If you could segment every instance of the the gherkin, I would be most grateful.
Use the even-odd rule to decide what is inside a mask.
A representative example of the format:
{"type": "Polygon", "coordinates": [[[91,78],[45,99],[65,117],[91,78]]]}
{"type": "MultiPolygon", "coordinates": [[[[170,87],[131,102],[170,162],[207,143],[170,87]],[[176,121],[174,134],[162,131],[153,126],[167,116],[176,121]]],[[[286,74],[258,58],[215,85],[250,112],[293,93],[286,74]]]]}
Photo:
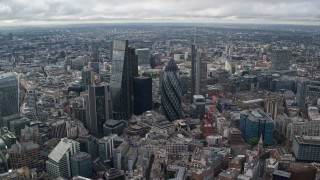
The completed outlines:
{"type": "Polygon", "coordinates": [[[167,64],[161,78],[161,97],[162,111],[163,113],[169,121],[173,121],[181,118],[182,116],[181,95],[182,94],[181,85],[179,79],[179,70],[173,58],[171,58],[167,64]]]}

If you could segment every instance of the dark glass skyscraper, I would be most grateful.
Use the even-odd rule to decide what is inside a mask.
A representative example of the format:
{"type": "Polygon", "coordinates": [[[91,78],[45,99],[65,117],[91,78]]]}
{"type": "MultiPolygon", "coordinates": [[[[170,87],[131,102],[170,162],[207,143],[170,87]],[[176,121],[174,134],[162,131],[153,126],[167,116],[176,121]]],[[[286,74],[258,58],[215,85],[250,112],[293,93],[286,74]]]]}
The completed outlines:
{"type": "Polygon", "coordinates": [[[134,114],[136,115],[140,115],[144,112],[150,110],[152,110],[152,79],[149,77],[137,77],[133,78],[133,87],[134,107],[134,114]]]}
{"type": "Polygon", "coordinates": [[[191,95],[190,93],[191,97],[190,98],[191,102],[193,101],[193,97],[195,94],[196,87],[195,89],[196,83],[196,61],[197,51],[194,44],[193,43],[191,50],[191,95]]]}
{"type": "Polygon", "coordinates": [[[5,74],[0,74],[0,117],[13,115],[14,114],[18,114],[19,112],[19,75],[16,73],[3,73],[5,74]]]}
{"type": "Polygon", "coordinates": [[[127,40],[113,40],[112,64],[111,73],[110,88],[112,100],[113,118],[117,120],[122,120],[120,119],[126,120],[130,119],[133,110],[132,105],[132,79],[136,70],[137,61],[137,57],[133,48],[130,48],[127,40]]]}
{"type": "Polygon", "coordinates": [[[93,62],[99,62],[100,61],[99,58],[99,43],[98,42],[94,42],[92,45],[92,52],[93,62]]]}
{"type": "Polygon", "coordinates": [[[161,79],[161,99],[162,109],[163,113],[169,121],[173,121],[182,117],[181,95],[182,93],[181,86],[179,78],[179,70],[173,58],[171,58],[167,64],[164,72],[161,79]]]}
{"type": "Polygon", "coordinates": [[[98,135],[102,135],[103,131],[103,125],[105,122],[109,117],[108,87],[104,85],[102,86],[89,86],[86,107],[86,115],[87,121],[86,119],[88,131],[89,130],[92,134],[98,135]]]}

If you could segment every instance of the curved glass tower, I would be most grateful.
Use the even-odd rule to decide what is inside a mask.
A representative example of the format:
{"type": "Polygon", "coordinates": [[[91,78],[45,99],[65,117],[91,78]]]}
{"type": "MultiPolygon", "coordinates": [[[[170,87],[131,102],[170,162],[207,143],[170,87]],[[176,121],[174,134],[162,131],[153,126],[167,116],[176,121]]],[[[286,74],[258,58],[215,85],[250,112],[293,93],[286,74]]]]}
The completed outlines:
{"type": "Polygon", "coordinates": [[[19,112],[19,75],[16,73],[3,73],[5,74],[0,74],[0,117],[3,116],[7,116],[20,113],[19,112]]]}
{"type": "Polygon", "coordinates": [[[167,65],[163,74],[162,73],[161,84],[161,99],[162,109],[163,113],[169,121],[173,121],[182,117],[181,95],[182,94],[181,85],[179,79],[179,70],[173,58],[171,58],[167,64],[167,65]]]}
{"type": "Polygon", "coordinates": [[[113,40],[112,64],[111,71],[110,88],[112,103],[113,119],[118,120],[127,120],[131,118],[132,113],[133,109],[132,104],[132,79],[137,71],[137,57],[133,48],[129,47],[128,41],[120,40],[113,40]]]}

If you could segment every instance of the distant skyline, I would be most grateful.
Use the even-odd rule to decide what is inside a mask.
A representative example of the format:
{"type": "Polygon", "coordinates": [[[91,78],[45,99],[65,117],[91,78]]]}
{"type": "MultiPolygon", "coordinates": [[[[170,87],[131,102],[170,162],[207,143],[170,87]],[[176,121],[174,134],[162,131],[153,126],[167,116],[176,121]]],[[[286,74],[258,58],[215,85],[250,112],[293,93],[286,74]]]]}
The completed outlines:
{"type": "Polygon", "coordinates": [[[320,0],[221,0],[126,0],[31,0],[0,0],[0,26],[15,25],[59,24],[92,23],[113,23],[142,22],[155,22],[210,23],[237,23],[270,24],[295,24],[320,25],[320,0]]]}

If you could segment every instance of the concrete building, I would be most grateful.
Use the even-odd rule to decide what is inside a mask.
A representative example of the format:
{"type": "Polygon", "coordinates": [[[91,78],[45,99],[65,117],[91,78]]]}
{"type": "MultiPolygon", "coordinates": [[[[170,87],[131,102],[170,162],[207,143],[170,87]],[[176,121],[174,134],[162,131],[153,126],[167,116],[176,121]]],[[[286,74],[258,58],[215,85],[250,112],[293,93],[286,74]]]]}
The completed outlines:
{"type": "Polygon", "coordinates": [[[100,139],[99,139],[98,143],[98,147],[99,155],[100,160],[105,161],[111,161],[111,159],[113,155],[113,151],[118,143],[117,142],[118,136],[116,135],[109,135],[111,136],[106,136],[100,139]]]}
{"type": "Polygon", "coordinates": [[[46,169],[48,173],[49,174],[53,177],[55,178],[60,177],[69,178],[72,176],[71,167],[71,162],[70,160],[71,156],[79,152],[80,152],[80,143],[71,139],[63,138],[48,156],[49,160],[46,161],[46,169]]]}
{"type": "Polygon", "coordinates": [[[121,135],[122,134],[124,129],[127,125],[127,121],[122,120],[118,120],[108,119],[103,125],[103,132],[104,136],[107,136],[113,134],[121,135]]]}
{"type": "Polygon", "coordinates": [[[316,162],[320,162],[320,153],[319,155],[320,147],[320,137],[318,136],[295,136],[293,140],[292,151],[295,156],[297,160],[302,161],[316,162]]]}
{"type": "Polygon", "coordinates": [[[21,167],[26,166],[30,168],[36,168],[39,170],[45,170],[45,161],[46,157],[41,156],[40,153],[40,146],[32,141],[28,141],[30,142],[25,142],[21,143],[21,144],[17,142],[9,149],[8,154],[9,154],[12,168],[16,169],[21,167]]]}
{"type": "Polygon", "coordinates": [[[312,98],[320,98],[320,81],[314,81],[308,80],[305,78],[299,78],[297,84],[297,103],[299,108],[305,109],[306,107],[306,97],[308,96],[312,98]]]}
{"type": "Polygon", "coordinates": [[[288,50],[277,49],[272,51],[271,64],[271,70],[289,70],[290,60],[291,56],[291,52],[288,50]]]}
{"type": "Polygon", "coordinates": [[[66,121],[62,120],[60,120],[56,122],[51,125],[52,138],[56,138],[60,139],[66,137],[67,137],[66,121]]]}

